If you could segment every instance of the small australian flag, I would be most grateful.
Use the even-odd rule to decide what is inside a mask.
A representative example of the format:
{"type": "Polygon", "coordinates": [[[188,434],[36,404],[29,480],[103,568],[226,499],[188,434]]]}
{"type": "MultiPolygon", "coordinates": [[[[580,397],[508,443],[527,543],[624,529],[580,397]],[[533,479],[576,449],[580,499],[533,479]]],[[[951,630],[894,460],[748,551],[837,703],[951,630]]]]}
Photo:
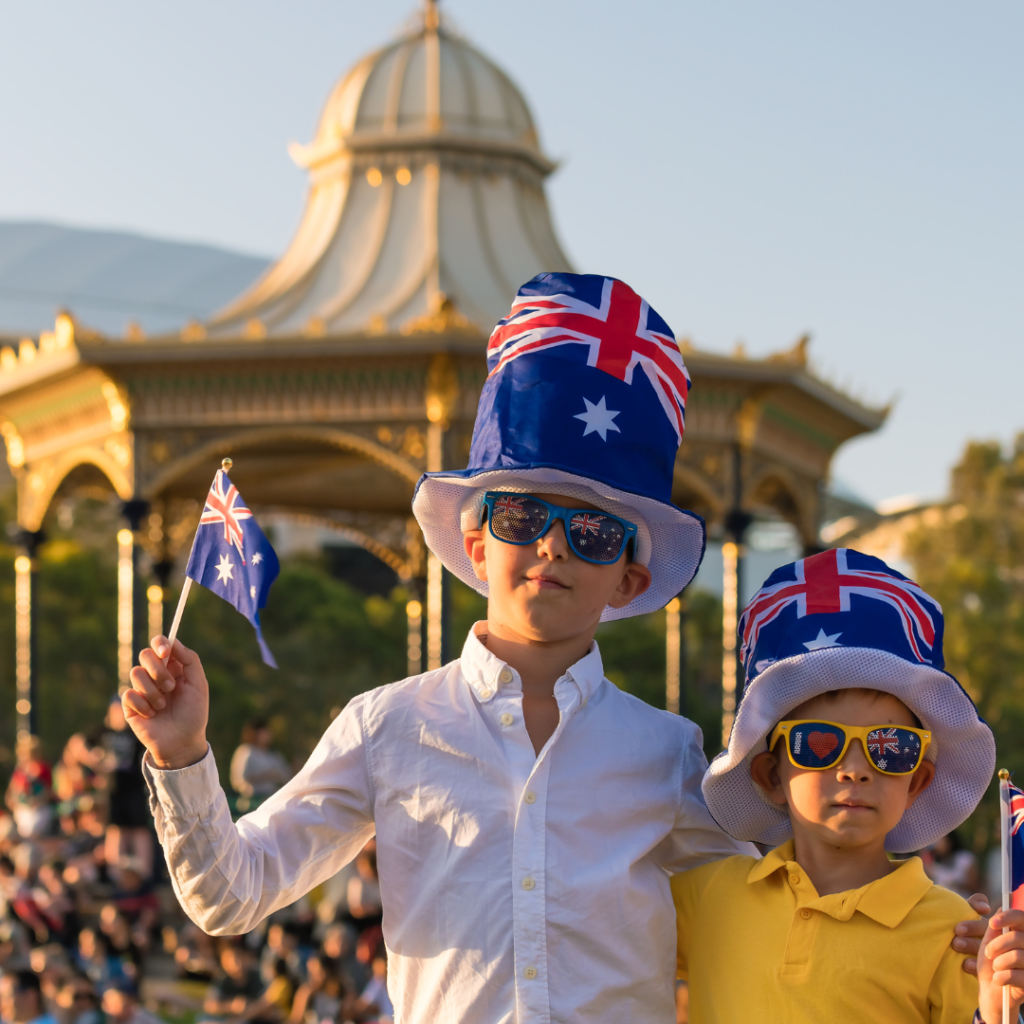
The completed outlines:
{"type": "Polygon", "coordinates": [[[264,663],[276,669],[276,663],[262,635],[259,612],[265,606],[270,588],[279,573],[279,563],[276,553],[225,471],[217,470],[200,521],[185,574],[230,603],[254,625],[264,663]]]}
{"type": "Polygon", "coordinates": [[[1008,803],[1008,821],[1009,837],[1011,906],[1017,909],[1024,909],[1024,791],[1008,782],[1006,796],[1008,803]]]}

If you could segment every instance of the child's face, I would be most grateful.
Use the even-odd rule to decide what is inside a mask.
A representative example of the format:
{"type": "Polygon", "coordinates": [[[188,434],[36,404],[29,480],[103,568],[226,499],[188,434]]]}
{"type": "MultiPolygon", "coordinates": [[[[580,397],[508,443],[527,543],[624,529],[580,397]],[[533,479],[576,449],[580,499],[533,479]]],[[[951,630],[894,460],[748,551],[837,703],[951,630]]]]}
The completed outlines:
{"type": "MultiPolygon", "coordinates": [[[[797,769],[788,758],[782,738],[773,751],[760,753],[751,764],[752,779],[777,803],[787,807],[796,837],[802,833],[837,849],[853,849],[880,844],[933,779],[935,766],[926,759],[912,775],[886,775],[873,767],[860,741],[854,738],[838,764],[824,770],[797,769]]],[[[787,719],[821,719],[851,726],[895,725],[916,726],[913,714],[899,699],[879,691],[851,689],[832,695],[815,697],[789,712],[787,719]]]]}
{"type": "MultiPolygon", "coordinates": [[[[486,527],[464,534],[465,549],[478,578],[489,583],[488,621],[509,631],[519,639],[536,642],[550,642],[574,638],[594,629],[606,607],[623,607],[646,590],[652,579],[647,567],[628,561],[625,549],[617,562],[605,565],[587,562],[575,555],[568,546],[562,522],[558,520],[538,541],[522,546],[506,543],[494,537],[486,527]]],[[[558,507],[594,508],[575,499],[539,492],[536,497],[558,507]]]]}

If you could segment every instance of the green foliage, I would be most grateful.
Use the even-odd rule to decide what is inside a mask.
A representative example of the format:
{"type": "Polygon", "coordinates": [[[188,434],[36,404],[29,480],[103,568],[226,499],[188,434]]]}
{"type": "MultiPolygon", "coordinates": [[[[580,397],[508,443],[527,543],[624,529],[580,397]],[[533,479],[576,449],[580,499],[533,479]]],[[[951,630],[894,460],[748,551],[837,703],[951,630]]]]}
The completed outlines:
{"type": "MultiPolygon", "coordinates": [[[[1024,779],[1024,747],[1019,740],[1024,733],[1024,438],[1022,434],[1009,455],[992,443],[970,443],[952,474],[951,489],[952,504],[946,510],[933,510],[909,537],[907,549],[918,582],[942,604],[945,617],[945,667],[963,684],[996,734],[999,766],[1017,772],[1017,780],[1024,779]]],[[[963,833],[979,849],[987,845],[997,811],[994,784],[985,803],[963,833]]]]}

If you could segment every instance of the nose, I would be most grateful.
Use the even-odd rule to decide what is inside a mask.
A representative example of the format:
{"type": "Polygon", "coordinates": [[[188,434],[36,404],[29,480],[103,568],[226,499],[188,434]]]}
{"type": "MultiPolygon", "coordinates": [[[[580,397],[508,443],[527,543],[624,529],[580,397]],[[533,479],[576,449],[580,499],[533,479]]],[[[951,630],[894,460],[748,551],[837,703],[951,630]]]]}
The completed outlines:
{"type": "Polygon", "coordinates": [[[859,739],[853,739],[836,768],[838,781],[858,781],[862,782],[870,780],[873,768],[859,739]]]}
{"type": "Polygon", "coordinates": [[[564,561],[569,559],[569,549],[562,520],[556,520],[542,537],[537,541],[537,554],[553,561],[564,561]]]}

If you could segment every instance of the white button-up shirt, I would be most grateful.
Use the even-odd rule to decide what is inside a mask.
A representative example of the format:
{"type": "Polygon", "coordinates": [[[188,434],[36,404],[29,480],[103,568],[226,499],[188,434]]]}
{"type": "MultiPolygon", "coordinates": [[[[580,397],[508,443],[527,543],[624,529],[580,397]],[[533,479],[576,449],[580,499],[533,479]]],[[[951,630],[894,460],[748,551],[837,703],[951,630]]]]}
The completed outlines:
{"type": "Polygon", "coordinates": [[[705,766],[698,728],[685,719],[651,707],[605,680],[597,644],[554,685],[560,723],[538,756],[523,724],[521,678],[470,633],[461,658],[442,668],[359,695],[336,718],[300,773],[256,810],[233,825],[212,755],[185,770],[161,771],[146,763],[156,825],[176,892],[188,916],[211,934],[245,933],[275,909],[288,905],[349,862],[375,832],[392,996],[398,1024],[543,1024],[550,1022],[671,1024],[674,1020],[675,926],[668,874],[739,852],[753,852],[722,833],[703,804],[699,786],[705,766]]]}

